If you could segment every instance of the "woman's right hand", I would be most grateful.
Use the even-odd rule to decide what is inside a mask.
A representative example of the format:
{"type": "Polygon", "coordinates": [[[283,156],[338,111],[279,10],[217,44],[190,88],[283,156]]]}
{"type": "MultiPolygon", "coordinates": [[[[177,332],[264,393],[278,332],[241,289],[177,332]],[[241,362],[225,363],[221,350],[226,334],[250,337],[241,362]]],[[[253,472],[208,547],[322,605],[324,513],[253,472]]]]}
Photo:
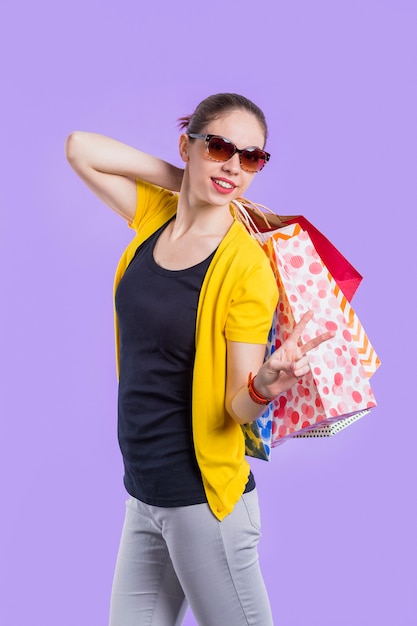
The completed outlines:
{"type": "Polygon", "coordinates": [[[136,184],[134,180],[138,179],[175,191],[179,191],[184,171],[158,158],[140,151],[128,145],[106,136],[94,133],[79,131],[75,131],[68,136],[65,147],[66,156],[73,169],[93,192],[107,205],[130,222],[135,214],[137,199],[136,184]]]}

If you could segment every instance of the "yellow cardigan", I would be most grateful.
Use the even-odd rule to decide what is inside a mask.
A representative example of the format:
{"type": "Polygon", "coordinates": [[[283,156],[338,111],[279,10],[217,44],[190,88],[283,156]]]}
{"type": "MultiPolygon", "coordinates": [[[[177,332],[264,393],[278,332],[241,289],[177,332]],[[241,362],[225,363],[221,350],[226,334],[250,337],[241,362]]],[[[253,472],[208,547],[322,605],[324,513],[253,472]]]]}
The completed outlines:
{"type": "MultiPolygon", "coordinates": [[[[226,358],[226,339],[238,342],[265,344],[278,298],[277,285],[268,259],[258,243],[253,240],[242,225],[235,221],[220,244],[209,267],[202,285],[197,312],[196,329],[196,352],[193,376],[192,411],[193,435],[196,455],[209,505],[214,515],[220,520],[230,513],[243,492],[248,478],[250,467],[245,457],[245,445],[242,429],[225,410],[226,358]]],[[[136,214],[130,226],[136,231],[136,235],[123,253],[116,270],[115,289],[134,255],[137,247],[176,213],[178,196],[164,189],[138,181],[138,200],[136,214]]],[[[115,315],[117,365],[119,360],[119,339],[117,315],[115,315]]]]}

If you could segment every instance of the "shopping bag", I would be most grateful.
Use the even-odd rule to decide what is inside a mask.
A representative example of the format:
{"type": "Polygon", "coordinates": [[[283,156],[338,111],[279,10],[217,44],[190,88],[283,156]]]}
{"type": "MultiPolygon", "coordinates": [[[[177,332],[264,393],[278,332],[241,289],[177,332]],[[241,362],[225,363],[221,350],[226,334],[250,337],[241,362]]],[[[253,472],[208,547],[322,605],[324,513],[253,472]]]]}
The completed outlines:
{"type": "Polygon", "coordinates": [[[281,292],[278,308],[275,348],[287,338],[295,324],[307,310],[312,309],[315,314],[302,336],[303,343],[327,330],[334,330],[335,336],[308,353],[311,371],[290,390],[273,401],[269,408],[273,414],[272,445],[302,430],[310,429],[322,422],[334,422],[373,407],[376,403],[370,384],[369,377],[363,365],[355,339],[350,331],[345,316],[335,295],[328,271],[317,253],[307,232],[304,231],[288,239],[270,238],[266,244],[281,292]]]}
{"type": "Polygon", "coordinates": [[[305,217],[301,215],[292,215],[284,216],[276,214],[263,205],[253,203],[245,198],[232,201],[234,217],[243,223],[252,236],[262,244],[267,241],[271,234],[291,225],[295,225],[308,232],[317,252],[341,290],[346,300],[350,302],[362,279],[361,275],[356,269],[329,240],[328,238],[305,217]]]}
{"type": "Polygon", "coordinates": [[[360,359],[368,376],[371,377],[379,367],[381,363],[379,358],[374,348],[365,332],[359,319],[350,304],[329,272],[328,277],[332,285],[334,294],[344,315],[348,327],[352,335],[353,340],[359,353],[360,359]]]}
{"type": "MultiPolygon", "coordinates": [[[[291,437],[319,428],[318,436],[330,436],[342,429],[340,424],[336,429],[335,423],[348,419],[351,424],[356,416],[364,416],[376,403],[368,379],[379,365],[379,361],[356,315],[344,296],[340,296],[340,289],[317,253],[307,232],[293,225],[275,231],[263,246],[271,261],[279,285],[280,296],[268,342],[266,358],[286,339],[295,324],[309,308],[316,314],[303,335],[304,341],[329,329],[336,331],[335,338],[323,344],[308,354],[312,370],[293,388],[273,401],[263,415],[253,423],[244,426],[247,455],[269,460],[271,448],[291,437]],[[359,352],[366,343],[365,357],[370,350],[373,356],[363,366],[364,355],[359,352]],[[343,312],[348,311],[348,320],[343,312]]],[[[343,427],[349,425],[345,420],[343,427]]]]}
{"type": "MultiPolygon", "coordinates": [[[[263,460],[269,461],[271,456],[272,447],[277,447],[277,443],[272,444],[272,431],[273,417],[267,411],[266,414],[250,424],[245,424],[243,430],[245,435],[246,455],[263,460]]],[[[366,409],[351,416],[335,421],[327,420],[320,425],[305,429],[292,436],[296,439],[305,438],[327,438],[333,436],[359,420],[370,413],[370,409],[366,409]]],[[[284,443],[285,439],[281,439],[278,443],[284,443]]]]}
{"type": "Polygon", "coordinates": [[[353,424],[370,412],[371,410],[367,409],[351,416],[335,422],[331,422],[329,421],[320,426],[317,426],[309,430],[300,431],[294,438],[316,438],[331,437],[353,424]]]}

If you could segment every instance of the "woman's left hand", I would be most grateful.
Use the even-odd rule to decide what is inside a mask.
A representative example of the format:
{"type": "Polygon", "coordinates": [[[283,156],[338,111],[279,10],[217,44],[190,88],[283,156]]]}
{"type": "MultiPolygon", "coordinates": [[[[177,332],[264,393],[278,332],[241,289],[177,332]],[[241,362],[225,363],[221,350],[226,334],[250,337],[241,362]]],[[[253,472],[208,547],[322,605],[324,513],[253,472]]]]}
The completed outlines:
{"type": "Polygon", "coordinates": [[[267,398],[273,398],[293,387],[310,369],[307,352],[333,337],[334,332],[326,332],[302,344],[301,337],[306,326],[313,316],[314,312],[310,311],[303,315],[301,319],[283,344],[264,362],[265,345],[228,342],[228,359],[226,401],[226,406],[229,413],[238,423],[246,423],[254,420],[265,411],[265,406],[255,403],[250,397],[247,386],[248,372],[257,372],[254,382],[254,386],[257,392],[267,398]]]}
{"type": "Polygon", "coordinates": [[[324,342],[334,337],[334,332],[330,331],[324,333],[310,340],[304,344],[300,343],[302,334],[308,322],[313,318],[313,311],[307,311],[302,317],[286,340],[270,357],[260,368],[257,375],[255,384],[256,388],[261,394],[271,398],[290,389],[299,379],[310,371],[309,361],[306,353],[324,342]]]}

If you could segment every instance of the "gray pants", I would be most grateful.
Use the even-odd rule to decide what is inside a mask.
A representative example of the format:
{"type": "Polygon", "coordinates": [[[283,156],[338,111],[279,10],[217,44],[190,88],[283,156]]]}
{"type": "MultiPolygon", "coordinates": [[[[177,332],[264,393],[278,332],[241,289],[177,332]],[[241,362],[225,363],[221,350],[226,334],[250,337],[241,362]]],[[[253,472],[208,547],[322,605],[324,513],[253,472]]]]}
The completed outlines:
{"type": "Polygon", "coordinates": [[[169,508],[149,506],[131,497],[127,502],[126,516],[116,566],[110,610],[110,626],[181,626],[188,604],[200,626],[272,626],[273,622],[268,599],[258,562],[257,546],[260,535],[260,519],[256,489],[242,496],[232,513],[219,523],[206,504],[169,508]]]}

